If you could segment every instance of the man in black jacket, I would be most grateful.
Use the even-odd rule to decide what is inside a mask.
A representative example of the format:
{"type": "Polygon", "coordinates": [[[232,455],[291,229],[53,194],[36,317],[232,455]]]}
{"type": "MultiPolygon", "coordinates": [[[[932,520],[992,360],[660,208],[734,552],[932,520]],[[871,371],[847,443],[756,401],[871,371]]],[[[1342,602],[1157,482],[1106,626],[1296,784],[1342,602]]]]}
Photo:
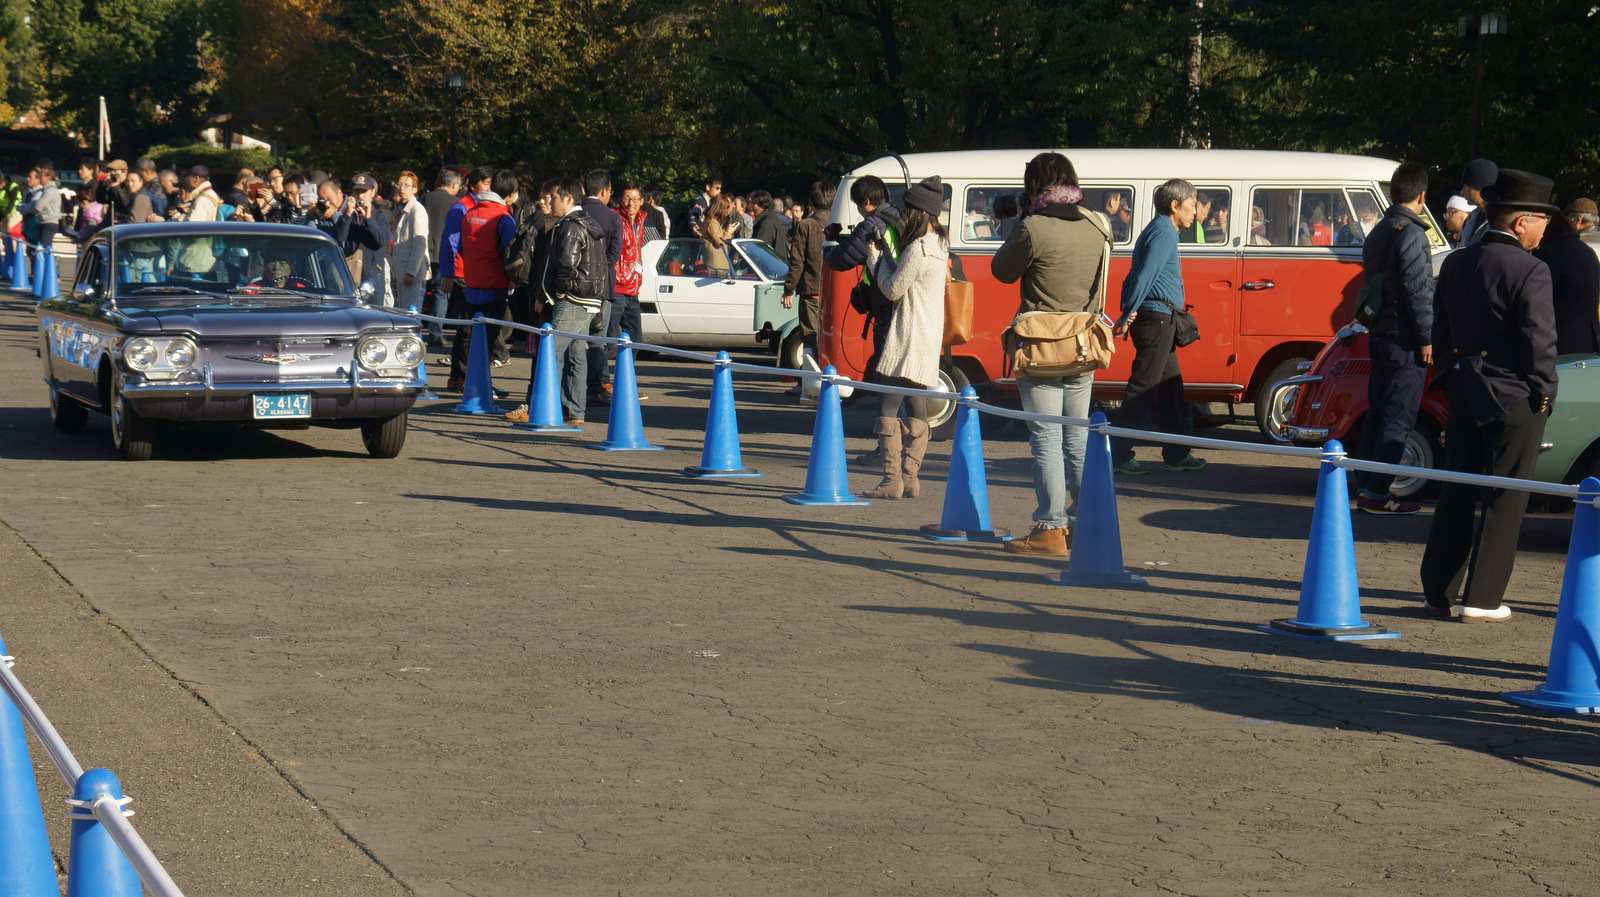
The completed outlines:
{"type": "MultiPolygon", "coordinates": [[[[615,267],[623,252],[623,223],[619,215],[609,207],[613,184],[608,172],[596,168],[584,175],[582,209],[601,229],[604,235],[604,248],[609,272],[608,283],[598,315],[595,334],[605,334],[609,328],[615,290],[615,267]]],[[[609,401],[609,385],[603,382],[611,349],[606,345],[590,344],[588,348],[587,376],[590,400],[603,404],[609,401]]],[[[632,338],[637,339],[638,335],[633,333],[632,338]]]]}
{"type": "MultiPolygon", "coordinates": [[[[546,296],[551,303],[549,322],[555,331],[580,334],[591,333],[605,297],[609,296],[612,266],[606,261],[604,229],[579,206],[584,190],[576,179],[563,179],[557,183],[552,193],[552,215],[559,220],[552,233],[543,279],[546,296]]],[[[587,343],[571,337],[555,336],[552,346],[561,369],[563,416],[568,425],[581,426],[586,415],[587,343]]]]}
{"type": "MultiPolygon", "coordinates": [[[[1448,402],[1445,467],[1450,470],[1523,479],[1533,474],[1549,409],[1556,394],[1556,338],[1549,268],[1528,252],[1539,244],[1550,218],[1561,211],[1550,203],[1553,181],[1527,172],[1500,168],[1496,182],[1483,192],[1488,202],[1488,230],[1478,243],[1453,253],[1443,264],[1437,287],[1433,344],[1436,362],[1436,384],[1444,388],[1448,402]]],[[[1501,602],[1514,564],[1517,542],[1527,502],[1527,492],[1445,483],[1436,508],[1420,570],[1426,612],[1446,619],[1464,576],[1463,622],[1505,620],[1512,612],[1501,602]],[[1484,509],[1481,524],[1475,520],[1480,502],[1484,509]]]]}
{"type": "MultiPolygon", "coordinates": [[[[829,225],[826,232],[828,238],[840,241],[824,254],[824,262],[835,271],[848,271],[857,267],[864,267],[860,289],[867,291],[866,302],[873,332],[873,355],[868,364],[867,376],[872,377],[876,359],[881,354],[892,315],[893,305],[886,299],[867,273],[881,252],[889,252],[893,259],[899,255],[899,233],[904,227],[898,209],[889,203],[888,187],[879,177],[869,175],[854,181],[851,186],[850,196],[863,220],[853,228],[849,236],[839,239],[839,225],[829,225]]],[[[853,294],[852,305],[857,300],[853,294]]]]}
{"type": "MultiPolygon", "coordinates": [[[[1402,460],[1406,443],[1416,422],[1432,352],[1434,284],[1432,276],[1430,243],[1427,233],[1431,226],[1422,216],[1429,176],[1419,163],[1403,163],[1390,178],[1391,205],[1364,240],[1363,265],[1368,278],[1381,277],[1383,302],[1368,339],[1372,368],[1368,383],[1369,410],[1362,434],[1361,457],[1395,465],[1402,460]]],[[[1401,501],[1390,492],[1392,474],[1359,473],[1358,509],[1373,514],[1416,514],[1421,508],[1414,502],[1401,501]]]]}
{"type": "Polygon", "coordinates": [[[1558,355],[1600,353],[1600,260],[1574,227],[1569,205],[1567,215],[1552,218],[1539,249],[1532,254],[1549,267],[1552,281],[1552,294],[1556,325],[1558,355]]]}
{"type": "Polygon", "coordinates": [[[773,199],[768,191],[758,190],[750,195],[750,201],[755,212],[751,234],[754,239],[762,241],[774,249],[780,258],[787,260],[789,256],[789,235],[784,225],[784,218],[773,207],[773,199]]]}

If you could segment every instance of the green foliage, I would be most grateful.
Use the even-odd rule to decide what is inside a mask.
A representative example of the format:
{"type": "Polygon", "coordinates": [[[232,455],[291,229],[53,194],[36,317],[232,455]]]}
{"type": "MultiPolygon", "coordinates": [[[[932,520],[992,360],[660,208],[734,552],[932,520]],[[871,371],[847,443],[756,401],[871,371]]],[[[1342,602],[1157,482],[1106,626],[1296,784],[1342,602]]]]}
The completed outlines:
{"type": "Polygon", "coordinates": [[[0,0],[0,104],[9,110],[0,119],[0,127],[9,127],[17,112],[33,107],[39,98],[42,70],[31,29],[24,24],[29,4],[24,0],[0,0]]]}
{"type": "Polygon", "coordinates": [[[246,167],[260,174],[275,163],[271,154],[264,148],[229,150],[212,147],[201,142],[185,146],[156,145],[139,154],[137,158],[150,158],[156,161],[158,168],[174,168],[181,171],[198,164],[203,165],[215,175],[221,177],[246,167]]]}

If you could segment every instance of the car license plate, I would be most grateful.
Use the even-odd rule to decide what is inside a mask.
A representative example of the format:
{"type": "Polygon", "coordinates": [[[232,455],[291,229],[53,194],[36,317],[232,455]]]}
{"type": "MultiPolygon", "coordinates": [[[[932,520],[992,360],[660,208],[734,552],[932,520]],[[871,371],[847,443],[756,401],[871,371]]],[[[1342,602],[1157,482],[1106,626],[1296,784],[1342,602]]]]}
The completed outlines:
{"type": "Polygon", "coordinates": [[[277,394],[252,394],[254,419],[287,418],[310,418],[310,395],[305,393],[281,393],[277,394]]]}

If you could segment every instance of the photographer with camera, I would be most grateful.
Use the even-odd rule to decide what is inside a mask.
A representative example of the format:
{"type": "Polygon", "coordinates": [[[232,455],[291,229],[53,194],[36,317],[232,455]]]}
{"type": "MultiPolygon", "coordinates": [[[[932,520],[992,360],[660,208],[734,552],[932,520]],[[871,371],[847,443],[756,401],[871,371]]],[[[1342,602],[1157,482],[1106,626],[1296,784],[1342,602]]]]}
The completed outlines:
{"type": "Polygon", "coordinates": [[[352,277],[361,282],[362,249],[375,250],[381,248],[378,240],[368,227],[364,218],[358,220],[356,216],[358,205],[355,198],[344,193],[342,182],[330,177],[318,187],[318,199],[311,216],[313,225],[326,234],[337,243],[344,254],[352,277]]]}
{"type": "Polygon", "coordinates": [[[390,289],[387,253],[392,234],[391,219],[379,201],[377,179],[369,173],[358,173],[351,180],[350,196],[353,201],[352,214],[356,222],[365,225],[373,237],[375,245],[362,247],[360,282],[371,287],[374,299],[386,306],[393,306],[393,295],[390,289]]]}
{"type": "Polygon", "coordinates": [[[118,223],[131,223],[135,221],[133,209],[135,190],[131,188],[128,181],[129,175],[128,165],[125,161],[118,159],[108,163],[101,202],[107,208],[102,225],[107,226],[118,223]]]}
{"type": "Polygon", "coordinates": [[[311,212],[308,205],[315,203],[315,190],[306,185],[305,176],[297,171],[286,176],[283,180],[283,191],[275,198],[273,210],[266,220],[271,222],[307,226],[311,226],[311,212]]]}

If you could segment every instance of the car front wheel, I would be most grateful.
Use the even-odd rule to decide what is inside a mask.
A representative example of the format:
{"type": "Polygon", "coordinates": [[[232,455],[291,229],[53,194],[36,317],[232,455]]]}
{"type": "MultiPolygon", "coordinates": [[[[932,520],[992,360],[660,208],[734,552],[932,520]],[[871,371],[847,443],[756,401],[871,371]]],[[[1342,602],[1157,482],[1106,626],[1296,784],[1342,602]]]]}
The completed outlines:
{"type": "Polygon", "coordinates": [[[363,423],[361,429],[363,444],[371,456],[378,458],[394,458],[400,453],[405,442],[408,424],[408,412],[391,417],[363,423]]]}
{"type": "Polygon", "coordinates": [[[156,423],[139,415],[132,408],[119,382],[115,383],[111,406],[111,425],[113,446],[125,460],[140,461],[151,459],[153,453],[156,423]]]}

